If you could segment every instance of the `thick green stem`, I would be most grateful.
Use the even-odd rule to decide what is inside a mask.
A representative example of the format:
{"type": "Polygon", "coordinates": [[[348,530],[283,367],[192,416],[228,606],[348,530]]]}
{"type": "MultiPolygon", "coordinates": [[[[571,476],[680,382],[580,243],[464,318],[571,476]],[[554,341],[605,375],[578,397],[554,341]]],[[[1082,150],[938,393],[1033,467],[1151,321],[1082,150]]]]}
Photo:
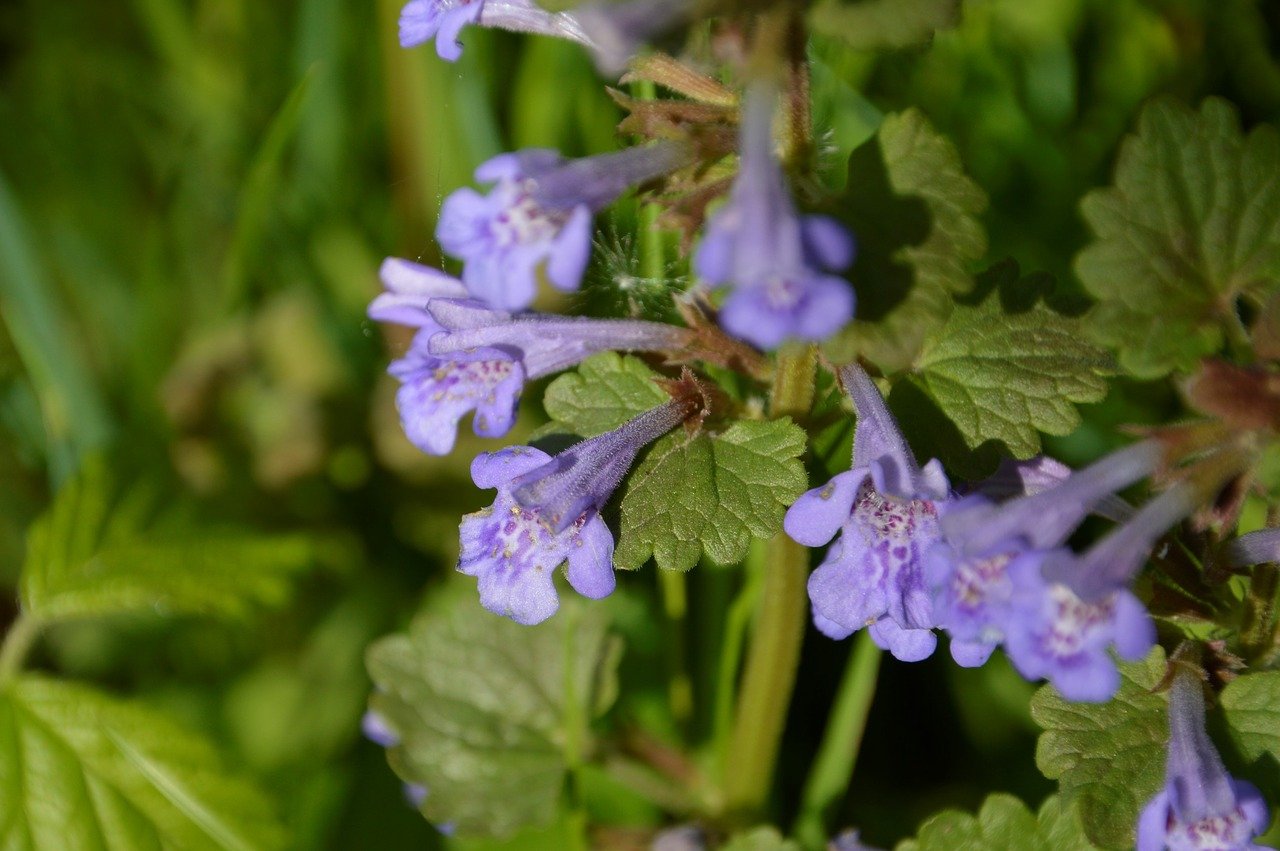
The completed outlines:
{"type": "MultiPolygon", "coordinates": [[[[780,532],[767,543],[761,596],[726,759],[725,804],[730,815],[750,819],[762,810],[767,800],[799,662],[807,608],[805,592],[809,561],[809,550],[780,532]]],[[[807,414],[813,400],[816,353],[812,347],[792,346],[781,351],[770,398],[772,415],[801,419],[807,414]]]]}
{"type": "Polygon", "coordinates": [[[0,647],[0,682],[6,682],[20,673],[41,632],[41,626],[37,621],[21,613],[11,626],[0,647]]]}
{"type": "Polygon", "coordinates": [[[845,793],[852,777],[875,690],[881,652],[865,630],[858,635],[829,718],[823,740],[805,786],[801,808],[792,834],[807,848],[823,848],[828,834],[826,822],[831,810],[845,793]]]}

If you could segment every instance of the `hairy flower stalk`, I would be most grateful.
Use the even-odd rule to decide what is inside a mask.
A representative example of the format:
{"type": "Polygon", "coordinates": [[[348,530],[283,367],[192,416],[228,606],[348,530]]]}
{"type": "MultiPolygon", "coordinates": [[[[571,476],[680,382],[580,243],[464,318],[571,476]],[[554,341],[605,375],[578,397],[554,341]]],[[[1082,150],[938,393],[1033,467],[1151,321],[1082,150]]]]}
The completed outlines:
{"type": "Polygon", "coordinates": [[[798,216],[774,151],[772,122],[777,93],[770,83],[756,82],[746,93],[740,138],[740,169],[726,203],[712,216],[693,260],[698,276],[711,287],[731,287],[719,320],[727,331],[762,348],[774,348],[787,339],[819,341],[831,336],[853,317],[855,300],[852,288],[844,279],[826,273],[847,268],[855,257],[852,237],[835,220],[822,216],[798,216]]]}
{"type": "Polygon", "coordinates": [[[1170,728],[1165,787],[1145,806],[1138,820],[1136,851],[1262,851],[1263,847],[1253,842],[1253,838],[1265,831],[1269,820],[1267,808],[1258,789],[1246,781],[1237,780],[1229,775],[1206,732],[1203,687],[1196,673],[1184,668],[1175,675],[1169,695],[1169,720],[1170,728]]]}
{"type": "Polygon", "coordinates": [[[917,661],[931,655],[936,645],[932,607],[922,577],[922,557],[938,538],[937,507],[950,498],[950,486],[939,462],[935,458],[920,468],[873,381],[859,365],[842,366],[839,375],[857,410],[852,469],[801,496],[785,515],[784,530],[796,541],[810,547],[822,546],[840,532],[822,564],[811,574],[808,586],[816,627],[831,638],[841,639],[866,626],[876,643],[902,661],[917,661]]]}
{"type": "Polygon", "coordinates": [[[452,451],[460,419],[474,409],[473,430],[482,437],[499,437],[510,431],[525,382],[568,368],[593,354],[609,350],[678,352],[692,344],[692,333],[686,329],[659,323],[624,320],[598,320],[542,314],[513,314],[494,310],[467,298],[463,284],[441,272],[392,257],[383,263],[382,278],[388,290],[373,300],[368,313],[374,319],[420,328],[406,355],[390,364],[389,371],[402,382],[396,398],[404,429],[411,442],[428,454],[441,455],[452,451]]]}
{"type": "Polygon", "coordinates": [[[450,62],[460,58],[462,47],[458,39],[461,29],[470,24],[525,33],[543,34],[567,39],[592,47],[593,43],[574,15],[566,12],[553,13],[545,11],[530,0],[411,0],[402,10],[399,22],[399,39],[402,47],[411,48],[435,39],[437,55],[450,62]]]}
{"type": "Polygon", "coordinates": [[[536,624],[551,616],[559,608],[552,572],[567,560],[567,580],[577,592],[594,600],[609,595],[616,585],[612,567],[613,539],[599,512],[628,471],[640,449],[688,419],[701,405],[697,393],[685,393],[609,432],[576,444],[553,457],[533,447],[520,446],[478,456],[471,466],[472,477],[477,487],[498,489],[493,506],[462,518],[459,572],[477,577],[481,603],[486,609],[524,624],[536,624]]]}
{"type": "Polygon", "coordinates": [[[1163,495],[1132,516],[1092,550],[1078,558],[1063,545],[1090,512],[1116,503],[1115,492],[1153,473],[1160,459],[1160,446],[1148,441],[1120,450],[1038,493],[997,504],[976,495],[944,508],[940,522],[944,537],[925,558],[925,573],[939,626],[950,633],[952,657],[963,666],[981,666],[1001,642],[1016,668],[1028,679],[1047,678],[1069,700],[1098,701],[1108,699],[1119,685],[1119,676],[1109,652],[1112,647],[1122,659],[1142,658],[1155,641],[1154,628],[1145,609],[1127,587],[1157,537],[1168,529],[1170,506],[1183,498],[1176,492],[1163,495]],[[1109,555],[1124,559],[1114,567],[1095,565],[1109,555]]]}
{"type": "Polygon", "coordinates": [[[579,287],[590,256],[593,217],[632,187],[657,179],[694,163],[696,156],[693,146],[672,140],[612,153],[566,161],[555,150],[535,149],[500,155],[482,164],[475,172],[476,181],[494,184],[486,195],[466,187],[455,192],[444,201],[436,236],[445,252],[464,261],[462,280],[469,293],[494,308],[517,311],[528,307],[535,297],[539,270],[558,289],[571,292],[579,287]]]}

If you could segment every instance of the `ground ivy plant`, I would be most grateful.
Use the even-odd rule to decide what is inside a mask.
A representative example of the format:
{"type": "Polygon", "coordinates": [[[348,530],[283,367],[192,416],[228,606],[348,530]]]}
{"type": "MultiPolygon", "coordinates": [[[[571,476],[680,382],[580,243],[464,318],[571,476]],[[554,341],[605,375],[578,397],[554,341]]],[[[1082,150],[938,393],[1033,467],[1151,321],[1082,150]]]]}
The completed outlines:
{"type": "MultiPolygon", "coordinates": [[[[929,819],[899,849],[1247,849],[1267,830],[1275,795],[1278,529],[1241,529],[1245,501],[1271,505],[1274,482],[1260,473],[1275,436],[1276,289],[1280,289],[1280,141],[1268,126],[1243,133],[1230,104],[1152,101],[1119,151],[1113,185],[1085,195],[1080,206],[1094,237],[1074,262],[1083,292],[986,254],[985,193],[966,173],[954,147],[914,108],[883,115],[874,134],[850,153],[842,190],[818,165],[823,130],[810,120],[809,29],[865,50],[923,42],[954,21],[955,3],[732,4],[645,0],[545,10],[525,0],[412,1],[401,12],[400,43],[458,58],[462,26],[502,27],[573,40],[592,54],[626,113],[621,150],[574,160],[540,148],[498,155],[443,203],[436,237],[459,275],[390,258],[371,317],[416,329],[410,348],[392,366],[405,433],[424,453],[449,453],[464,415],[484,438],[510,433],[530,380],[561,372],[538,391],[548,420],[527,442],[479,454],[470,467],[476,487],[497,490],[493,505],[461,518],[458,568],[479,590],[435,598],[408,632],[377,643],[368,658],[376,689],[365,723],[425,816],[450,834],[503,836],[564,820],[578,843],[605,840],[590,803],[601,783],[625,785],[671,819],[653,847],[869,848],[827,815],[849,781],[882,650],[908,664],[933,656],[942,637],[956,666],[979,667],[1000,651],[1025,679],[1045,683],[1029,708],[1042,733],[1035,764],[1060,790],[1044,802],[994,794],[973,814],[948,810],[929,819]],[[617,694],[620,647],[605,598],[644,569],[658,570],[668,618],[709,617],[724,625],[716,726],[701,750],[666,756],[697,767],[683,774],[653,754],[638,757],[606,715],[617,694]],[[673,282],[663,318],[579,318],[541,309],[584,286],[598,215],[630,192],[639,202],[648,272],[673,282]],[[780,742],[809,619],[821,640],[858,642],[792,827],[771,822],[780,742]],[[1041,435],[1067,435],[1081,424],[1076,404],[1100,402],[1119,377],[1176,379],[1192,414],[1175,424],[1115,436],[1112,452],[1077,470],[1042,453],[1041,435]],[[737,599],[690,608],[685,573],[729,568],[748,574],[737,599]],[[850,464],[833,464],[832,426],[853,421],[850,464]]],[[[692,699],[677,670],[670,695],[677,718],[692,699]]]]}
{"type": "MultiPolygon", "coordinates": [[[[621,115],[618,150],[575,158],[541,147],[499,153],[441,202],[435,234],[445,267],[388,257],[368,317],[409,331],[390,367],[403,434],[426,456],[454,454],[464,427],[493,444],[470,461],[472,512],[458,511],[456,577],[431,589],[412,623],[368,648],[369,700],[362,731],[383,749],[410,805],[458,847],[871,851],[857,825],[839,822],[881,670],[941,656],[956,669],[1005,664],[1037,689],[1023,708],[1040,730],[1033,765],[1055,789],[1036,801],[994,790],[968,808],[939,808],[893,846],[901,851],[988,849],[1228,851],[1272,847],[1280,774],[1280,135],[1266,123],[1246,129],[1229,101],[1148,101],[1115,154],[1112,182],[1078,199],[1088,236],[1066,281],[989,251],[988,197],[951,142],[915,104],[866,110],[867,131],[851,145],[814,117],[813,82],[833,56],[916,49],[960,22],[958,0],[819,0],[815,2],[410,0],[399,13],[399,45],[457,62],[474,27],[566,40],[588,54],[621,115]],[[1097,433],[1091,461],[1069,465],[1049,451],[1118,385],[1176,390],[1167,420],[1097,433]],[[815,754],[784,754],[784,735],[807,657],[851,643],[815,754]],[[593,282],[610,275],[619,224],[629,228],[648,295],[605,311],[593,282]],[[656,704],[630,688],[657,677],[663,688],[656,704]],[[652,584],[654,607],[618,589],[652,584]],[[691,623],[713,640],[690,647],[691,623]]],[[[289,833],[254,782],[162,707],[31,668],[33,648],[68,624],[145,616],[241,622],[287,599],[314,554],[307,539],[222,532],[197,542],[140,487],[124,487],[89,461],[30,530],[16,616],[0,650],[0,847],[284,849],[289,833]]]]}

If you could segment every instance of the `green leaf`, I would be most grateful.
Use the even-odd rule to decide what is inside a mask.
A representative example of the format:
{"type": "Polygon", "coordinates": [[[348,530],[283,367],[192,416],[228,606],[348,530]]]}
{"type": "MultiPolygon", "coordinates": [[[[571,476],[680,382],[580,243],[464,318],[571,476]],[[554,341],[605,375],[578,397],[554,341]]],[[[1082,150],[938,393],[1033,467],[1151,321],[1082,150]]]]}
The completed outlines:
{"type": "Polygon", "coordinates": [[[858,295],[857,317],[849,327],[825,346],[828,356],[839,363],[863,355],[890,373],[910,368],[928,335],[947,320],[955,295],[969,292],[974,284],[968,268],[986,252],[986,236],[978,217],[988,201],[981,188],[966,176],[954,145],[934,129],[919,110],[912,109],[885,117],[875,138],[854,151],[850,159],[847,189],[830,212],[843,220],[858,238],[860,253],[849,274],[858,295]]]}
{"type": "Polygon", "coordinates": [[[1077,814],[1056,795],[1047,799],[1037,815],[1033,815],[1021,801],[1012,795],[997,793],[987,797],[976,817],[957,810],[946,810],[931,817],[923,823],[916,838],[898,843],[895,851],[1086,851],[1097,848],[1085,836],[1077,814]]]}
{"type": "Polygon", "coordinates": [[[994,266],[979,282],[994,288],[979,305],[957,305],[943,326],[930,336],[917,360],[915,379],[957,427],[971,450],[990,440],[1001,443],[1017,458],[1029,458],[1040,450],[1039,432],[1065,436],[1081,423],[1073,403],[1100,402],[1108,388],[1104,376],[1112,366],[1109,357],[1086,339],[1082,320],[1056,312],[1038,300],[1037,286],[1044,288],[1045,282],[1018,278],[1017,264],[1010,261],[994,266]],[[1021,297],[1022,303],[1008,303],[1021,297]]]}
{"type": "MultiPolygon", "coordinates": [[[[622,491],[620,529],[614,558],[616,567],[635,570],[652,556],[661,569],[688,570],[704,555],[715,563],[730,564],[745,558],[751,536],[768,537],[779,531],[785,509],[806,489],[806,477],[799,457],[805,449],[805,433],[788,420],[735,422],[719,434],[704,430],[692,436],[680,429],[655,442],[631,472],[622,491]]],[[[609,353],[584,361],[577,374],[560,377],[548,389],[544,402],[548,412],[564,428],[587,437],[610,429],[670,398],[652,380],[659,377],[637,359],[609,353]]]]}
{"type": "Polygon", "coordinates": [[[153,710],[109,697],[80,685],[35,677],[21,677],[0,688],[0,846],[9,849],[217,849],[221,851],[257,851],[285,847],[285,837],[262,791],[227,772],[211,743],[153,710]]]}
{"type": "Polygon", "coordinates": [[[1137,132],[1122,144],[1112,187],[1089,192],[1081,209],[1096,238],[1077,255],[1074,268],[1086,288],[1099,302],[1087,324],[1100,342],[1118,349],[1121,367],[1138,377],[1153,378],[1193,366],[1197,358],[1218,351],[1224,339],[1224,326],[1235,324],[1238,297],[1259,301],[1280,284],[1280,165],[1280,134],[1265,125],[1242,137],[1234,108],[1222,99],[1206,99],[1198,114],[1170,100],[1158,100],[1146,107],[1139,118],[1137,132]]]}
{"type": "Polygon", "coordinates": [[[1162,787],[1168,734],[1165,696],[1152,692],[1166,672],[1164,652],[1158,648],[1141,663],[1119,665],[1123,683],[1113,700],[1102,704],[1073,703],[1065,701],[1049,685],[1040,689],[1031,702],[1032,717],[1045,729],[1037,742],[1036,763],[1045,776],[1059,781],[1064,802],[1077,806],[1088,838],[1103,847],[1131,847],[1136,821],[1142,807],[1162,787]]]}
{"type": "Polygon", "coordinates": [[[529,628],[481,610],[469,589],[432,598],[406,633],[382,639],[370,649],[366,663],[377,690],[370,705],[400,737],[401,744],[388,752],[392,766],[402,779],[429,789],[422,811],[431,822],[453,824],[459,834],[505,836],[525,827],[549,823],[556,816],[567,771],[580,760],[587,746],[589,720],[609,707],[616,695],[615,671],[620,647],[607,633],[604,610],[567,599],[554,619],[529,628]]]}
{"type": "Polygon", "coordinates": [[[653,381],[659,376],[638,359],[608,351],[585,360],[575,372],[561,375],[548,386],[543,397],[543,405],[551,419],[584,437],[598,435],[618,427],[633,417],[668,401],[671,397],[653,381]]]}
{"type": "Polygon", "coordinates": [[[1220,706],[1225,722],[1226,733],[1237,755],[1246,766],[1249,777],[1273,795],[1280,792],[1280,671],[1266,671],[1241,676],[1229,683],[1220,695],[1220,706]]]}
{"type": "Polygon", "coordinates": [[[702,554],[716,564],[732,564],[745,559],[751,536],[766,538],[780,531],[784,511],[806,489],[806,476],[799,458],[805,447],[805,433],[788,419],[773,421],[738,421],[721,434],[702,433],[692,437],[680,431],[660,440],[630,475],[622,499],[620,536],[615,553],[615,565],[626,570],[640,567],[651,555],[661,569],[688,570],[696,564],[702,554]]]}
{"type": "Polygon", "coordinates": [[[824,0],[811,10],[809,20],[814,32],[841,39],[853,49],[900,48],[921,44],[931,39],[935,31],[953,26],[959,22],[959,0],[824,0]]]}
{"type": "Polygon", "coordinates": [[[294,574],[311,563],[311,546],[302,536],[266,536],[230,531],[220,534],[205,529],[161,529],[151,523],[154,493],[141,485],[121,497],[102,463],[90,460],[79,475],[60,490],[51,508],[31,526],[20,586],[21,604],[27,613],[41,622],[136,613],[241,617],[257,606],[280,605],[288,599],[294,574]]]}
{"type": "Polygon", "coordinates": [[[784,838],[776,828],[769,826],[763,826],[734,836],[721,847],[721,851],[801,851],[798,843],[784,838]]]}

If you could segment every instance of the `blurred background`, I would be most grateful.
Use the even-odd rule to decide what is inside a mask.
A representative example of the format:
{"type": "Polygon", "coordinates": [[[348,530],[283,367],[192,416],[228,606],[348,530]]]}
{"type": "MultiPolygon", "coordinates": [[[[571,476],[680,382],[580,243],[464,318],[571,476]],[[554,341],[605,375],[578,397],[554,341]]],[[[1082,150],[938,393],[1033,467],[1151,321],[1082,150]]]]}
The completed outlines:
{"type": "MultiPolygon", "coordinates": [[[[271,789],[300,849],[423,848],[442,840],[405,802],[381,750],[358,736],[368,688],[362,657],[370,640],[403,626],[425,592],[453,569],[457,516],[486,502],[465,475],[471,457],[487,445],[463,427],[457,451],[444,460],[421,456],[401,437],[385,363],[408,343],[364,318],[384,255],[440,263],[432,232],[441,201],[486,157],[521,146],[551,146],[573,155],[613,149],[618,115],[588,59],[575,45],[468,29],[457,65],[396,45],[400,0],[4,0],[0,12],[0,584],[15,585],[27,528],[87,459],[103,458],[122,489],[153,488],[181,524],[305,536],[314,558],[293,594],[268,611],[231,625],[161,618],[69,625],[51,632],[34,663],[161,706],[218,740],[231,760],[271,789]]],[[[1107,181],[1117,145],[1145,98],[1165,91],[1192,103],[1213,92],[1236,102],[1247,124],[1280,118],[1280,3],[1254,0],[965,0],[962,25],[923,48],[870,55],[825,42],[813,44],[815,109],[827,178],[837,185],[847,153],[873,133],[881,113],[917,104],[958,146],[969,172],[989,193],[990,259],[1009,256],[1071,284],[1070,259],[1087,238],[1076,208],[1082,192],[1107,181]]],[[[1035,770],[1027,686],[999,659],[979,671],[961,671],[939,658],[915,667],[888,662],[844,816],[878,844],[911,834],[921,818],[947,804],[973,808],[989,790],[1012,791],[1034,805],[1051,789],[1035,770]]],[[[635,280],[632,213],[624,207],[606,225],[590,287],[557,309],[657,310],[665,284],[635,280]]],[[[811,636],[784,752],[780,789],[795,789],[811,756],[848,647],[811,636]]],[[[1117,423],[1165,420],[1178,403],[1165,385],[1121,384],[1078,433],[1049,447],[1073,463],[1106,450],[1117,423]]],[[[651,570],[624,578],[625,633],[638,659],[663,640],[653,606],[651,570]]],[[[654,704],[662,688],[640,677],[616,712],[676,739],[654,704]]],[[[693,579],[691,630],[696,630],[700,593],[724,579],[693,579]]],[[[538,424],[537,392],[527,393],[526,429],[538,424]]],[[[643,825],[652,812],[617,813],[643,825]]],[[[795,801],[779,796],[782,823],[795,801]]]]}

